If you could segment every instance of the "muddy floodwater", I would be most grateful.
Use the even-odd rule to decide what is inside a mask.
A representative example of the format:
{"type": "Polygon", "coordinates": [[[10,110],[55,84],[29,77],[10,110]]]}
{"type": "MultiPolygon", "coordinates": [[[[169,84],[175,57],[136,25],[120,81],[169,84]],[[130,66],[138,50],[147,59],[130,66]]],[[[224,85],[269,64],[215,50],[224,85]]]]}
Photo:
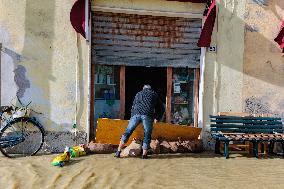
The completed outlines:
{"type": "Polygon", "coordinates": [[[279,157],[275,157],[267,159],[257,159],[239,155],[233,155],[230,159],[226,160],[220,156],[217,156],[212,153],[205,152],[200,154],[192,154],[180,155],[182,154],[152,156],[152,159],[142,160],[139,158],[115,159],[111,154],[103,155],[94,155],[82,157],[73,160],[67,165],[62,168],[51,166],[50,162],[57,155],[47,155],[14,159],[10,159],[0,156],[0,189],[15,189],[19,188],[28,189],[51,189],[55,188],[70,189],[85,189],[89,188],[104,189],[122,189],[127,188],[140,189],[144,188],[163,189],[171,188],[175,189],[184,188],[190,189],[194,188],[199,189],[205,188],[212,189],[229,188],[227,189],[238,188],[249,188],[260,189],[277,188],[284,189],[284,160],[279,157]]]}

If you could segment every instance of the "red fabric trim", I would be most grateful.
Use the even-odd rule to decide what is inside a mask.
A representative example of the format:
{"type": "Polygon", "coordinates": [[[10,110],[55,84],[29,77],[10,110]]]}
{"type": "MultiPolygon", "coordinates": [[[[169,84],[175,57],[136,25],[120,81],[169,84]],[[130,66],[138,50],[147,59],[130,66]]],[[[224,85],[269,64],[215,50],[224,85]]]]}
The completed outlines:
{"type": "Polygon", "coordinates": [[[203,26],[199,40],[197,45],[200,47],[209,47],[211,42],[211,37],[213,30],[215,22],[216,16],[216,0],[213,0],[213,1],[210,6],[206,18],[205,16],[205,21],[203,26]]]}
{"type": "Polygon", "coordinates": [[[284,52],[284,21],[282,21],[282,23],[280,31],[276,38],[273,40],[278,43],[280,47],[283,51],[281,52],[284,52]]]}
{"type": "Polygon", "coordinates": [[[70,15],[70,21],[73,27],[77,33],[80,33],[85,39],[85,0],[77,0],[74,4],[71,10],[70,15]]]}

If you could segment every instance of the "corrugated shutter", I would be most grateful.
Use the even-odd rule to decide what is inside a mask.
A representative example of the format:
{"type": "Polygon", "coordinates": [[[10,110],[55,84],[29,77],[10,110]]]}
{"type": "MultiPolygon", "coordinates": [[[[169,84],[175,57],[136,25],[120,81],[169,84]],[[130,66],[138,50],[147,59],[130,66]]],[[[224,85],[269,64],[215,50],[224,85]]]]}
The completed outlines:
{"type": "Polygon", "coordinates": [[[92,12],[92,61],[97,64],[116,65],[166,67],[182,67],[195,68],[199,67],[200,55],[200,49],[197,44],[201,29],[201,19],[180,18],[142,15],[126,14],[118,13],[92,12]]]}

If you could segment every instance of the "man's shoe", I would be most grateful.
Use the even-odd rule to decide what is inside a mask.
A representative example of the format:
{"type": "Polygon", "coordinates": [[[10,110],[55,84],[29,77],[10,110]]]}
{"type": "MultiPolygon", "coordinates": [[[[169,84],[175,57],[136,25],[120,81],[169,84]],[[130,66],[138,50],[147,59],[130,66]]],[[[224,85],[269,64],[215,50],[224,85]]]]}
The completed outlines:
{"type": "Polygon", "coordinates": [[[115,155],[114,156],[114,157],[119,158],[120,158],[120,155],[121,151],[116,151],[115,155]]]}
{"type": "Polygon", "coordinates": [[[150,158],[146,155],[142,155],[141,159],[142,158],[143,159],[147,159],[150,158]]]}

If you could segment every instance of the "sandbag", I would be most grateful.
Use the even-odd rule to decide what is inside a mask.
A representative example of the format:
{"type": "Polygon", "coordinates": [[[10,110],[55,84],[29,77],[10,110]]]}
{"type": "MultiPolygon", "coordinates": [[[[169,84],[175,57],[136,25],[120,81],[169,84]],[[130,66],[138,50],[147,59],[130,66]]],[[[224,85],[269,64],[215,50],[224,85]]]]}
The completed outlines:
{"type": "Polygon", "coordinates": [[[203,145],[202,140],[186,140],[181,142],[181,146],[183,146],[186,150],[186,152],[199,152],[203,151],[203,145]]]}
{"type": "Polygon", "coordinates": [[[120,157],[136,157],[141,155],[142,149],[142,143],[141,141],[134,138],[130,145],[123,149],[120,155],[120,157]]]}
{"type": "Polygon", "coordinates": [[[165,153],[170,153],[171,151],[171,144],[170,146],[169,142],[165,141],[161,141],[163,142],[160,144],[160,153],[164,154],[165,153]]]}
{"type": "Polygon", "coordinates": [[[178,153],[178,147],[179,143],[177,142],[168,142],[170,146],[170,153],[178,153]]]}
{"type": "Polygon", "coordinates": [[[160,142],[157,138],[156,140],[151,140],[150,146],[149,153],[154,154],[159,154],[160,152],[160,142]]]}
{"type": "Polygon", "coordinates": [[[96,143],[92,141],[90,143],[85,145],[84,147],[87,153],[105,154],[110,153],[114,153],[117,148],[118,147],[112,144],[108,144],[96,143]]]}

